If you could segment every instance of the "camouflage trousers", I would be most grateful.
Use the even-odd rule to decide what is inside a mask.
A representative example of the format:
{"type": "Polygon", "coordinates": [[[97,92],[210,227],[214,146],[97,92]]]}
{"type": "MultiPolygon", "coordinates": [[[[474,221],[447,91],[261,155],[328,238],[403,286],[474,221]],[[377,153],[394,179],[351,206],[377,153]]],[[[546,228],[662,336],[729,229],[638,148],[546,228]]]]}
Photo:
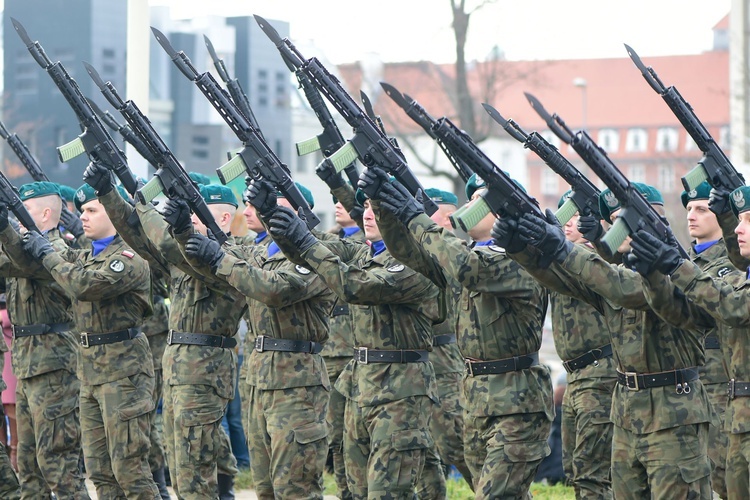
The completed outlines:
{"type": "Polygon", "coordinates": [[[550,454],[550,448],[547,441],[551,430],[551,422],[543,412],[482,417],[464,414],[464,450],[466,462],[472,473],[476,498],[510,498],[517,499],[530,498],[529,489],[543,458],[550,454]]]}
{"type": "Polygon", "coordinates": [[[47,497],[52,490],[59,498],[89,498],[79,466],[81,451],[81,431],[79,419],[79,400],[80,382],[74,373],[64,370],[58,370],[17,381],[16,394],[16,411],[18,442],[18,465],[22,499],[35,499],[47,497]]]}
{"type": "MultiPolygon", "coordinates": [[[[0,445],[0,498],[11,500],[16,500],[20,498],[20,488],[18,479],[12,467],[4,445],[0,445]]],[[[2,373],[5,357],[2,351],[0,351],[0,373],[2,373]]],[[[8,388],[0,376],[0,393],[8,388]]],[[[4,417],[4,413],[0,406],[0,418],[4,417]]],[[[0,341],[5,342],[1,338],[0,341]]]]}
{"type": "Polygon", "coordinates": [[[80,403],[81,438],[86,469],[96,488],[98,498],[102,500],[126,498],[131,499],[159,499],[159,493],[152,476],[148,461],[150,442],[151,413],[154,407],[153,396],[153,377],[141,373],[99,385],[81,384],[80,403]]]}
{"type": "Polygon", "coordinates": [[[463,437],[464,428],[463,419],[463,409],[460,399],[462,373],[446,373],[435,376],[441,405],[432,405],[431,432],[435,445],[428,450],[423,471],[417,486],[418,498],[423,499],[446,498],[445,475],[450,465],[454,465],[462,475],[468,484],[472,486],[472,476],[464,460],[463,437]]]}
{"type": "Polygon", "coordinates": [[[260,390],[253,386],[249,386],[248,424],[248,440],[250,455],[250,467],[258,499],[290,498],[297,499],[323,499],[323,474],[329,446],[329,428],[325,419],[329,400],[329,391],[319,385],[273,390],[260,390]]]}
{"type": "Polygon", "coordinates": [[[433,402],[426,396],[412,396],[372,406],[359,406],[356,401],[347,399],[345,413],[344,453],[349,490],[355,499],[411,499],[423,468],[427,450],[435,445],[429,431],[433,402]]]}
{"type": "Polygon", "coordinates": [[[618,426],[614,426],[612,457],[612,487],[615,498],[639,500],[646,498],[710,499],[712,495],[710,481],[710,465],[707,454],[708,423],[683,425],[646,434],[636,434],[618,426]]]}
{"type": "MultiPolygon", "coordinates": [[[[348,488],[345,463],[343,452],[344,418],[346,398],[340,393],[334,389],[330,391],[330,397],[326,419],[331,428],[330,443],[330,447],[333,459],[334,474],[339,498],[343,500],[348,500],[352,498],[348,488]]],[[[351,359],[351,357],[342,357],[330,358],[326,357],[325,360],[327,373],[332,386],[345,367],[351,359]]]]}
{"type": "Polygon", "coordinates": [[[750,498],[750,433],[729,434],[728,457],[732,457],[727,461],[726,478],[727,498],[734,499],[746,499],[750,498]]]}
{"type": "Polygon", "coordinates": [[[170,475],[173,487],[180,498],[189,499],[215,498],[218,486],[217,479],[217,466],[220,461],[227,474],[233,476],[237,474],[236,461],[231,453],[229,439],[221,423],[228,400],[218,395],[214,387],[207,385],[176,385],[164,384],[162,413],[164,433],[170,475]]]}
{"type": "Polygon", "coordinates": [[[154,369],[154,389],[153,400],[155,405],[151,415],[150,444],[148,459],[151,470],[155,471],[164,467],[166,463],[165,461],[163,441],[161,432],[156,423],[156,412],[159,400],[162,398],[163,380],[163,373],[161,369],[154,369]]]}
{"type": "Polygon", "coordinates": [[[725,479],[727,464],[727,451],[729,443],[729,435],[723,431],[724,427],[725,415],[728,402],[727,382],[716,384],[703,384],[706,390],[710,401],[714,409],[716,418],[712,420],[709,426],[708,437],[708,456],[712,466],[711,481],[713,491],[723,499],[727,498],[727,488],[725,479]]]}
{"type": "Polygon", "coordinates": [[[563,468],[566,476],[572,481],[577,499],[612,499],[610,473],[610,465],[612,450],[613,425],[610,420],[610,414],[615,378],[601,378],[599,386],[591,387],[591,380],[571,381],[567,387],[563,398],[561,428],[562,434],[563,468]]]}

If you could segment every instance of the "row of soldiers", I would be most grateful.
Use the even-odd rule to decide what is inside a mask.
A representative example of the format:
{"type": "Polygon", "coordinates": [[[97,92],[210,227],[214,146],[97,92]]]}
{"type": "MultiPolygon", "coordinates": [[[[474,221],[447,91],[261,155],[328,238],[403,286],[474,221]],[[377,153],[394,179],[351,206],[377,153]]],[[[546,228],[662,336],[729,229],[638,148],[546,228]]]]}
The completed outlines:
{"type": "MultiPolygon", "coordinates": [[[[743,404],[750,392],[744,373],[742,329],[747,322],[743,290],[750,249],[743,230],[750,217],[750,187],[731,194],[703,187],[683,196],[694,246],[689,263],[668,243],[637,232],[613,255],[596,251],[604,230],[600,221],[585,215],[561,228],[552,215],[497,218],[490,213],[470,230],[471,245],[453,233],[445,217],[457,204],[453,195],[430,190],[415,197],[375,166],[362,173],[357,192],[336,173],[319,172],[339,202],[340,235],[310,231],[275,188],[264,181],[252,181],[244,195],[246,224],[257,236],[218,244],[181,199],[169,199],[162,208],[131,201],[102,166],[91,164],[75,197],[84,238],[73,247],[60,235],[60,190],[54,185],[40,182],[20,187],[21,198],[42,233],[16,231],[0,206],[1,272],[8,277],[8,306],[14,326],[13,361],[18,380],[19,473],[23,498],[39,498],[53,492],[60,498],[88,498],[77,463],[80,449],[99,498],[159,498],[161,460],[151,457],[155,400],[163,398],[164,446],[174,489],[180,498],[212,498],[229,492],[237,470],[220,420],[233,393],[237,366],[235,332],[243,314],[249,323],[241,387],[254,486],[259,498],[320,498],[327,450],[331,447],[341,498],[411,497],[417,489],[420,498],[445,498],[444,465],[456,465],[480,498],[524,498],[548,447],[547,441],[554,412],[549,370],[539,362],[542,329],[549,299],[556,346],[569,377],[563,413],[564,465],[579,498],[709,497],[711,488],[724,497],[749,497],[743,404]],[[147,320],[165,309],[165,297],[170,300],[168,327],[149,329],[147,320]],[[419,197],[431,195],[442,208],[429,218],[419,197]],[[729,408],[723,431],[718,418],[729,408]]],[[[239,204],[228,187],[204,184],[200,190],[218,226],[227,233],[239,204]]],[[[603,215],[613,221],[621,207],[605,191],[600,201],[603,215]]],[[[486,188],[475,175],[466,186],[471,204],[486,188]]],[[[650,186],[636,186],[661,211],[662,195],[650,186]]]]}

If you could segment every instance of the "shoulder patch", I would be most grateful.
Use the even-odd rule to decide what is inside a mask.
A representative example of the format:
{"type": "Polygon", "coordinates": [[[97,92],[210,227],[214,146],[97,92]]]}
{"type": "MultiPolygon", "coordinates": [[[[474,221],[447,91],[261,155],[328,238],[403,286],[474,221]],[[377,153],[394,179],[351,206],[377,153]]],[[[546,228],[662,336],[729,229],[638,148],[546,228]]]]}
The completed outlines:
{"type": "Polygon", "coordinates": [[[118,273],[123,271],[125,267],[123,262],[120,260],[115,259],[111,262],[109,268],[113,271],[118,273]]]}
{"type": "Polygon", "coordinates": [[[300,265],[295,265],[295,269],[299,274],[306,275],[310,274],[311,272],[310,270],[300,265]]]}
{"type": "Polygon", "coordinates": [[[723,277],[728,274],[732,271],[732,268],[726,266],[721,268],[717,271],[717,277],[723,277]]]}
{"type": "Polygon", "coordinates": [[[394,273],[403,271],[406,267],[402,264],[395,264],[387,268],[387,271],[394,273]]]}
{"type": "Polygon", "coordinates": [[[126,257],[131,259],[133,258],[135,254],[134,253],[130,251],[125,250],[121,252],[122,255],[126,257]]]}

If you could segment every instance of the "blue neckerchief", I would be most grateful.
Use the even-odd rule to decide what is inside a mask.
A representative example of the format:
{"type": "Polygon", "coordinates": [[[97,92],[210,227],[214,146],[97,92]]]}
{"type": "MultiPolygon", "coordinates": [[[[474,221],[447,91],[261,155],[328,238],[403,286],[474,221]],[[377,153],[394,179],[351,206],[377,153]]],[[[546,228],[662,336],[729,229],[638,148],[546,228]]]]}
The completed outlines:
{"type": "Polygon", "coordinates": [[[344,238],[349,237],[361,230],[358,226],[350,226],[352,227],[348,227],[342,228],[344,238]]]}
{"type": "Polygon", "coordinates": [[[704,243],[696,244],[694,247],[695,252],[699,254],[700,253],[706,250],[715,244],[720,240],[715,240],[713,241],[706,242],[704,243]]]}
{"type": "Polygon", "coordinates": [[[489,239],[489,240],[479,242],[475,242],[474,246],[490,246],[494,245],[494,241],[493,239],[489,239]]]}
{"type": "Polygon", "coordinates": [[[386,246],[384,240],[381,240],[377,241],[371,242],[371,249],[372,257],[374,257],[386,250],[386,246]]]}
{"type": "Polygon", "coordinates": [[[268,233],[266,231],[262,231],[256,235],[256,237],[254,241],[257,244],[261,243],[267,236],[268,233]]]}
{"type": "Polygon", "coordinates": [[[268,257],[270,257],[274,255],[280,251],[280,249],[278,246],[275,242],[271,242],[268,247],[268,257]]]}
{"type": "Polygon", "coordinates": [[[95,256],[108,247],[112,242],[115,238],[116,235],[112,235],[114,236],[104,238],[97,240],[92,241],[92,256],[95,256]]]}
{"type": "Polygon", "coordinates": [[[750,279],[750,267],[749,265],[746,273],[747,278],[745,279],[750,279]]]}

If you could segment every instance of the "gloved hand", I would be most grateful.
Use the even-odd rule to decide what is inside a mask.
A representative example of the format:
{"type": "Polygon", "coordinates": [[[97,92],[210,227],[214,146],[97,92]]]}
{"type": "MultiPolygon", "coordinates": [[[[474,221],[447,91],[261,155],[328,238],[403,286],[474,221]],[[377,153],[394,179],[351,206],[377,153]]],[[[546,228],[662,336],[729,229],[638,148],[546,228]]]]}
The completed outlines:
{"type": "Polygon", "coordinates": [[[573,245],[566,239],[563,231],[553,212],[548,208],[545,213],[547,220],[541,218],[531,213],[524,214],[518,221],[518,228],[521,240],[530,245],[535,247],[541,251],[543,255],[560,263],[562,263],[570,252],[573,245]]]}
{"type": "Polygon", "coordinates": [[[357,220],[362,218],[364,213],[364,207],[363,207],[357,203],[356,202],[353,209],[349,211],[349,216],[352,220],[357,221],[357,220]]]}
{"type": "Polygon", "coordinates": [[[283,206],[279,206],[273,213],[268,222],[269,231],[273,238],[284,238],[297,247],[300,253],[304,252],[318,241],[316,237],[312,234],[305,223],[295,214],[293,210],[283,206]]]}
{"type": "Polygon", "coordinates": [[[63,209],[61,213],[60,220],[61,223],[65,228],[68,231],[77,238],[84,234],[84,232],[82,223],[77,215],[69,210],[63,209]]]}
{"type": "Polygon", "coordinates": [[[30,256],[36,260],[41,260],[48,254],[54,252],[54,249],[48,240],[40,234],[34,231],[29,231],[22,237],[22,247],[30,256]]]}
{"type": "Polygon", "coordinates": [[[83,176],[84,182],[91,186],[96,192],[97,196],[102,196],[110,192],[114,187],[114,182],[110,171],[102,165],[92,162],[86,167],[83,176]]]}
{"type": "Polygon", "coordinates": [[[369,166],[361,173],[357,186],[371,199],[380,199],[380,191],[383,185],[390,182],[389,176],[387,174],[383,169],[377,166],[369,166]]]}
{"type": "Polygon", "coordinates": [[[645,276],[655,270],[662,274],[669,275],[672,273],[682,264],[683,258],[677,248],[668,243],[664,242],[643,230],[639,230],[632,235],[631,248],[632,253],[636,259],[635,263],[629,259],[629,264],[635,264],[636,271],[645,276]]]}
{"type": "Polygon", "coordinates": [[[193,226],[191,218],[191,213],[188,203],[181,199],[176,198],[167,200],[162,214],[163,218],[172,229],[175,234],[180,234],[185,232],[191,230],[193,226]]]}
{"type": "Polygon", "coordinates": [[[268,217],[274,212],[277,206],[277,190],[269,181],[253,179],[248,186],[245,192],[248,201],[258,212],[260,216],[268,217]]]}
{"type": "Polygon", "coordinates": [[[199,233],[193,233],[188,238],[185,248],[185,252],[187,256],[210,266],[212,272],[215,273],[224,257],[225,253],[222,249],[220,244],[216,240],[203,235],[199,233]]]}
{"type": "Polygon", "coordinates": [[[526,247],[526,243],[520,239],[517,220],[511,217],[502,217],[495,220],[491,231],[491,235],[496,245],[504,248],[509,253],[521,253],[526,247]]]}
{"type": "Polygon", "coordinates": [[[332,190],[343,186],[345,182],[340,172],[336,172],[334,165],[330,160],[324,159],[316,169],[316,173],[320,179],[324,181],[328,187],[332,190]]]}
{"type": "Polygon", "coordinates": [[[597,217],[590,215],[580,215],[577,225],[577,229],[586,240],[590,242],[598,241],[603,235],[604,231],[599,219],[597,217]]]}
{"type": "Polygon", "coordinates": [[[730,200],[729,198],[731,191],[725,187],[721,186],[719,187],[715,187],[710,190],[709,200],[708,205],[710,210],[717,216],[719,216],[731,210],[730,200]]]}
{"type": "Polygon", "coordinates": [[[9,218],[9,213],[7,205],[3,203],[0,203],[0,232],[7,228],[10,223],[9,218]]]}
{"type": "Polygon", "coordinates": [[[425,212],[422,201],[424,194],[420,188],[415,199],[404,186],[397,182],[386,182],[382,184],[379,194],[380,200],[380,207],[392,213],[406,226],[412,219],[425,212]]]}

